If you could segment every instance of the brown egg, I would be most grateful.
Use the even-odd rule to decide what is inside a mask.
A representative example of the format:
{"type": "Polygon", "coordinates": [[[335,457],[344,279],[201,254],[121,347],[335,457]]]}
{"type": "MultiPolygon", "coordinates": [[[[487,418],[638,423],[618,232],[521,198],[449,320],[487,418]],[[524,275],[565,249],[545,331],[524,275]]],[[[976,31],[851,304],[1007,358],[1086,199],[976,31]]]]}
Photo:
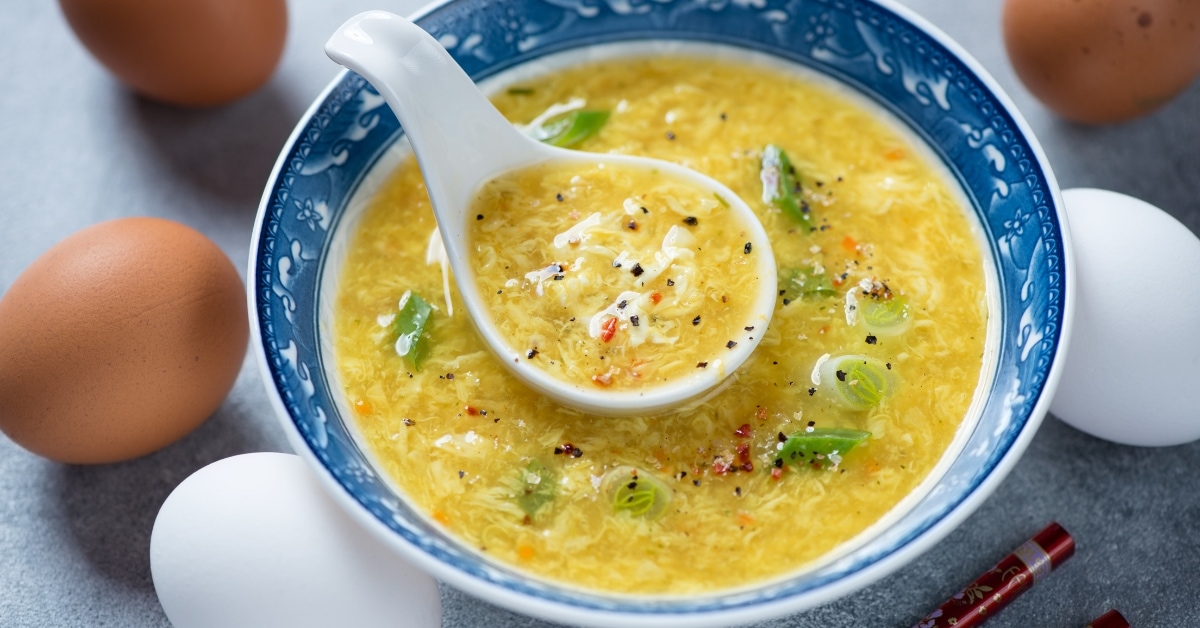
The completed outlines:
{"type": "Polygon", "coordinates": [[[1200,0],[1006,0],[1003,16],[1004,38],[1012,65],[1025,86],[1050,109],[1074,121],[1098,124],[1125,120],[1153,111],[1184,89],[1200,72],[1200,0]]]}
{"type": "Polygon", "coordinates": [[[212,241],[190,227],[158,218],[125,218],[102,223],[77,232],[51,248],[28,267],[0,299],[0,429],[19,445],[48,458],[69,463],[104,463],[137,457],[168,445],[194,429],[215,411],[231,388],[243,363],[248,337],[247,313],[242,281],[232,263],[212,241]]]}
{"type": "Polygon", "coordinates": [[[245,95],[264,83],[277,65],[283,49],[287,27],[286,0],[60,0],[61,8],[72,29],[92,54],[130,88],[155,100],[186,106],[207,106],[225,103],[245,95]]]}

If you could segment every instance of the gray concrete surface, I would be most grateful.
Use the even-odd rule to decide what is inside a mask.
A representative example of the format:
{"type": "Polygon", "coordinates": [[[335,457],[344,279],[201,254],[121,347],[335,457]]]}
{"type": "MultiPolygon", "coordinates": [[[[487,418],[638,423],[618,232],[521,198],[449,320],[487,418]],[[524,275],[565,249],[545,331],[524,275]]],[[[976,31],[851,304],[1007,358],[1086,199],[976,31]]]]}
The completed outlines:
{"type": "MultiPolygon", "coordinates": [[[[6,289],[35,257],[68,234],[101,220],[130,215],[160,215],[194,226],[214,239],[244,271],[256,206],[273,161],[297,119],[336,71],[320,50],[327,35],[348,16],[371,7],[406,13],[419,6],[419,0],[293,0],[286,54],[272,81],[252,96],[224,108],[197,112],[167,108],[136,98],[118,86],[72,37],[54,1],[8,0],[0,14],[0,288],[6,289]]],[[[1049,417],[1017,468],[990,499],[942,544],[873,586],[810,612],[759,624],[763,627],[907,627],[1052,519],[1060,522],[1078,539],[1077,557],[990,622],[989,628],[1080,627],[1112,606],[1121,609],[1135,626],[1200,626],[1200,443],[1158,450],[1123,447],[1093,439],[1049,417]]],[[[148,540],[157,509],[176,484],[209,462],[247,451],[289,451],[254,367],[248,359],[233,392],[213,418],[188,437],[158,453],[126,463],[92,467],[66,466],[37,458],[0,435],[0,627],[148,626],[169,626],[156,598],[149,573],[148,540]]],[[[1008,64],[1000,36],[1000,0],[906,0],[909,5],[958,39],[1007,89],[1042,141],[1063,187],[1103,187],[1145,198],[1200,232],[1200,82],[1156,115],[1118,126],[1094,129],[1063,122],[1046,111],[1020,86],[1008,64]]],[[[547,626],[443,587],[446,628],[547,626]]]]}

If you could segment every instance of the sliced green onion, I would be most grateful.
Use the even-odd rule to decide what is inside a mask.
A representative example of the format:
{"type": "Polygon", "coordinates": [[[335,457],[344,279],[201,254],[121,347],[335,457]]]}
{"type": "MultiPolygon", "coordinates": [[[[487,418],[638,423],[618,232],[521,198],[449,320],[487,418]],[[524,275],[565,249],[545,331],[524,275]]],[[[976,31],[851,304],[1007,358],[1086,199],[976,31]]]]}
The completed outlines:
{"type": "Polygon", "coordinates": [[[842,457],[852,449],[868,439],[871,432],[844,428],[809,428],[809,430],[797,432],[788,437],[777,454],[777,464],[813,465],[825,468],[839,464],[842,457]]]}
{"type": "Polygon", "coordinates": [[[579,144],[598,133],[608,120],[611,112],[600,110],[575,110],[553,119],[543,125],[541,141],[559,147],[570,148],[579,144]]]}
{"type": "Polygon", "coordinates": [[[396,353],[410,364],[414,370],[419,370],[429,350],[430,342],[428,334],[429,320],[433,309],[422,297],[411,291],[405,291],[399,302],[399,312],[394,321],[393,328],[396,334],[395,349],[396,353]]]}
{"type": "Polygon", "coordinates": [[[671,500],[670,489],[660,480],[645,472],[629,466],[623,466],[614,469],[607,474],[604,481],[604,490],[609,496],[615,513],[626,513],[633,517],[656,519],[665,512],[671,500]]]}
{"type": "Polygon", "coordinates": [[[859,313],[864,326],[873,334],[883,336],[897,336],[908,330],[911,326],[910,308],[903,297],[895,296],[891,298],[877,298],[869,297],[859,302],[859,313]]]}
{"type": "Polygon", "coordinates": [[[827,274],[811,274],[794,268],[779,271],[778,275],[779,289],[782,297],[789,300],[804,299],[819,299],[836,295],[837,291],[833,288],[831,280],[827,274]]]}
{"type": "Polygon", "coordinates": [[[852,410],[864,410],[877,406],[886,398],[891,395],[894,387],[894,378],[887,364],[877,359],[861,355],[848,355],[831,358],[819,366],[820,381],[819,385],[821,389],[829,391],[839,404],[852,410]]]}
{"type": "Polygon", "coordinates": [[[761,158],[760,179],[763,187],[762,198],[763,202],[775,206],[796,222],[811,228],[815,228],[815,220],[810,208],[800,197],[802,188],[793,166],[785,151],[773,144],[765,147],[761,158]]]}
{"type": "Polygon", "coordinates": [[[517,504],[528,516],[533,517],[555,498],[557,490],[554,474],[539,460],[535,458],[525,468],[520,471],[520,491],[516,497],[517,504]]]}

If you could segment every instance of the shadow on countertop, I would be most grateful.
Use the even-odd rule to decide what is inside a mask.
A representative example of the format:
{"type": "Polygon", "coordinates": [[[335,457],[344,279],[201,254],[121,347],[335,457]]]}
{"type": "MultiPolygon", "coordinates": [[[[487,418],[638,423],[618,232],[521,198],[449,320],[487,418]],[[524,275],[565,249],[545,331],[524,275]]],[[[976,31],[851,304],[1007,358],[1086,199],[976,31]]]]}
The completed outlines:
{"type": "Polygon", "coordinates": [[[113,581],[154,596],[150,567],[150,538],[158,511],[174,488],[194,472],[217,460],[249,452],[290,450],[262,391],[262,385],[252,360],[248,358],[233,391],[212,417],[183,439],[157,452],[130,461],[103,465],[60,465],[47,481],[50,492],[57,491],[70,535],[74,539],[78,553],[85,557],[94,569],[113,581]]]}

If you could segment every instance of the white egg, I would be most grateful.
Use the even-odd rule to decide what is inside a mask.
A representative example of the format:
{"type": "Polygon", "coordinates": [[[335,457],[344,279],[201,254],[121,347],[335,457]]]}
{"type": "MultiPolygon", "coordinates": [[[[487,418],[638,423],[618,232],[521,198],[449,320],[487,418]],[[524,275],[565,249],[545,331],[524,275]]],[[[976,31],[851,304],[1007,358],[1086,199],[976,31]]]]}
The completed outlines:
{"type": "Polygon", "coordinates": [[[1095,436],[1124,444],[1144,446],[1179,445],[1200,438],[1200,413],[1194,397],[1200,378],[1200,290],[1196,288],[1200,272],[1200,241],[1188,228],[1163,211],[1143,201],[1117,193],[1093,189],[1074,189],[1063,192],[1076,264],[1076,312],[1062,377],[1050,411],[1068,424],[1095,436]]]}
{"type": "Polygon", "coordinates": [[[167,499],[156,518],[151,540],[151,566],[154,585],[165,613],[175,628],[326,627],[330,626],[435,628],[441,625],[441,604],[436,581],[372,537],[335,504],[296,455],[272,453],[256,453],[227,458],[203,468],[182,482],[167,499]]]}

